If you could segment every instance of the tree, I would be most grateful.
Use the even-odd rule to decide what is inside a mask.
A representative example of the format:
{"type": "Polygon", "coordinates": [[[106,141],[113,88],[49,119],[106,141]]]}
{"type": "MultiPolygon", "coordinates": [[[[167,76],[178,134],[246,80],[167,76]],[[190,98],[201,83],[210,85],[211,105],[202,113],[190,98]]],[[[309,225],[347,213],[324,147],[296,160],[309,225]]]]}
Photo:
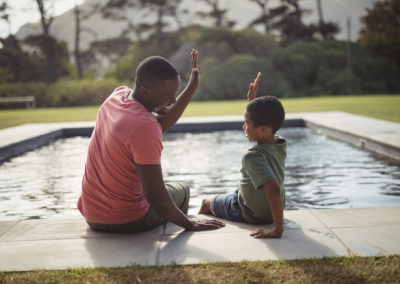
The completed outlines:
{"type": "Polygon", "coordinates": [[[396,0],[383,0],[385,1],[376,2],[372,8],[367,10],[367,14],[361,17],[361,21],[363,26],[360,32],[359,43],[364,46],[369,48],[376,53],[393,60],[400,66],[400,1],[396,0]]]}
{"type": "Polygon", "coordinates": [[[210,18],[214,19],[216,28],[217,27],[232,27],[235,25],[235,21],[229,20],[226,17],[227,9],[220,8],[220,1],[218,0],[199,0],[203,2],[204,2],[209,6],[210,6],[211,10],[207,12],[199,11],[196,13],[203,18],[210,18]]]}
{"type": "Polygon", "coordinates": [[[36,37],[32,40],[35,41],[39,39],[43,41],[43,42],[39,44],[46,57],[47,63],[47,76],[49,81],[55,81],[56,79],[53,50],[51,50],[52,43],[53,39],[50,35],[50,27],[53,22],[54,18],[50,11],[50,7],[49,0],[33,0],[36,2],[40,15],[40,21],[42,28],[42,37],[36,37]]]}
{"type": "MultiPolygon", "coordinates": [[[[81,53],[81,61],[83,68],[98,77],[104,76],[105,71],[110,69],[110,67],[115,65],[127,52],[132,44],[132,42],[130,39],[122,37],[118,37],[116,38],[112,38],[99,41],[95,41],[91,42],[89,49],[81,53]]],[[[131,70],[127,70],[128,73],[131,74],[131,70]]]]}
{"type": "Polygon", "coordinates": [[[82,32],[84,31],[88,32],[93,35],[94,32],[86,28],[82,28],[82,22],[86,20],[94,14],[100,9],[100,5],[96,4],[95,4],[85,13],[83,13],[78,5],[76,5],[74,9],[75,27],[75,31],[74,52],[74,56],[78,74],[78,78],[80,79],[83,77],[83,73],[81,61],[80,46],[80,37],[82,32]]]}
{"type": "Polygon", "coordinates": [[[0,19],[6,22],[7,22],[9,29],[9,35],[11,35],[11,30],[10,13],[10,7],[7,3],[7,1],[3,0],[3,1],[0,5],[0,19]]]}
{"type": "Polygon", "coordinates": [[[299,0],[281,0],[281,4],[276,7],[269,9],[266,7],[270,0],[248,0],[257,4],[261,10],[261,14],[249,24],[249,26],[264,25],[265,32],[268,33],[274,30],[279,32],[281,38],[281,42],[285,44],[299,40],[314,40],[319,38],[328,39],[334,38],[334,36],[339,30],[338,25],[334,23],[324,21],[322,11],[321,0],[317,0],[317,3],[319,15],[319,20],[318,24],[311,24],[307,25],[304,23],[302,18],[304,13],[310,13],[310,11],[301,8],[299,0]]]}
{"type": "Polygon", "coordinates": [[[31,57],[37,61],[41,62],[41,65],[46,67],[46,71],[47,72],[40,72],[44,75],[49,72],[48,64],[47,67],[45,62],[49,63],[49,57],[50,57],[52,70],[51,77],[51,81],[56,81],[59,77],[68,75],[69,73],[68,67],[69,57],[69,53],[65,42],[61,42],[51,36],[47,36],[40,34],[30,36],[24,39],[24,43],[29,45],[33,51],[31,57]]]}
{"type": "Polygon", "coordinates": [[[123,20],[127,22],[127,27],[120,36],[126,36],[128,32],[133,31],[135,34],[139,42],[142,42],[142,34],[147,31],[154,31],[155,41],[156,45],[159,46],[163,40],[164,28],[169,24],[165,21],[165,17],[172,17],[177,22],[179,27],[183,26],[179,19],[177,11],[182,0],[109,0],[102,10],[104,17],[116,20],[123,20]],[[127,9],[131,8],[142,9],[144,12],[144,18],[150,14],[156,14],[156,20],[154,23],[142,22],[134,22],[131,18],[124,14],[127,9]]]}
{"type": "Polygon", "coordinates": [[[168,25],[164,20],[165,16],[175,17],[177,16],[176,12],[182,0],[139,0],[143,8],[147,8],[151,12],[157,14],[157,20],[153,25],[155,29],[155,36],[157,45],[158,47],[161,43],[163,35],[163,28],[168,25]]]}
{"type": "Polygon", "coordinates": [[[318,31],[324,40],[325,39],[333,39],[335,35],[339,32],[339,26],[336,24],[332,22],[328,22],[324,21],[322,5],[322,0],[316,0],[317,6],[318,15],[319,19],[318,24],[318,31]]]}
{"type": "Polygon", "coordinates": [[[266,33],[270,32],[270,26],[271,16],[267,7],[269,0],[248,0],[255,3],[259,6],[261,10],[261,14],[249,24],[249,28],[250,27],[257,25],[264,25],[265,34],[266,33]]]}

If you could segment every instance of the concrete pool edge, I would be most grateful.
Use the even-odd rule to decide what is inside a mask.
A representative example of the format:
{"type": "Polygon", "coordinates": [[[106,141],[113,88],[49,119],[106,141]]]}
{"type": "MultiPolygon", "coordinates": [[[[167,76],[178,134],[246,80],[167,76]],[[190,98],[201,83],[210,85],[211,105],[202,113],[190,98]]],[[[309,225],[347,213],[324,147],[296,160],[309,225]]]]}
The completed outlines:
{"type": "MultiPolygon", "coordinates": [[[[337,111],[333,112],[325,112],[293,113],[287,114],[283,127],[309,127],[324,132],[331,138],[342,141],[371,152],[386,159],[390,162],[400,165],[400,123],[395,123],[347,113],[337,111]]],[[[0,163],[25,152],[49,143],[52,140],[64,137],[79,136],[90,136],[95,124],[94,120],[87,122],[53,123],[31,124],[27,124],[0,130],[0,163]]],[[[243,122],[243,116],[221,116],[193,117],[181,118],[176,125],[169,130],[168,133],[185,132],[200,132],[224,130],[232,130],[241,129],[243,122]]]]}
{"type": "MultiPolygon", "coordinates": [[[[26,271],[42,269],[50,270],[89,267],[122,267],[134,264],[145,265],[175,265],[220,262],[229,262],[263,260],[298,259],[350,256],[385,256],[400,254],[400,246],[397,241],[400,230],[400,207],[383,207],[379,208],[321,209],[285,211],[285,229],[281,239],[254,239],[248,234],[261,226],[226,221],[226,227],[214,231],[186,232],[171,223],[167,223],[148,232],[129,234],[111,234],[95,232],[89,229],[83,218],[0,221],[0,271],[26,271]]],[[[205,215],[191,216],[198,218],[211,218],[205,215]]],[[[267,225],[262,228],[271,228],[267,225]]]]}

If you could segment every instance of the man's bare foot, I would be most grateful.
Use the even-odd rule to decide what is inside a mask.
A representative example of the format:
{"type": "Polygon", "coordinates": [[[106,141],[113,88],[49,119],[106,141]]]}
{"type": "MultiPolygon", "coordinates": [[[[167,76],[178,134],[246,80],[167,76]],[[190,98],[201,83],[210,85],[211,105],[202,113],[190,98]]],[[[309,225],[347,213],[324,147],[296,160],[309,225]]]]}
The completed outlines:
{"type": "Polygon", "coordinates": [[[202,204],[200,209],[198,213],[199,214],[209,214],[213,213],[211,211],[211,199],[209,198],[202,200],[202,204]]]}

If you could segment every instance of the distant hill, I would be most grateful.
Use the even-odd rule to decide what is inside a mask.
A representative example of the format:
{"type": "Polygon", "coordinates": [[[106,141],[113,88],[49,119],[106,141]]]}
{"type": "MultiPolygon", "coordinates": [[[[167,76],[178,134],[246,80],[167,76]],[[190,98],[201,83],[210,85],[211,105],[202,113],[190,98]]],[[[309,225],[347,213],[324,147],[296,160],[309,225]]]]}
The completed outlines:
{"type": "MultiPolygon", "coordinates": [[[[328,21],[333,21],[338,23],[341,28],[338,38],[342,39],[346,38],[346,20],[348,16],[351,20],[352,24],[352,28],[351,32],[353,41],[357,39],[360,27],[359,17],[365,13],[365,9],[372,6],[377,0],[322,0],[324,19],[328,21]]],[[[83,50],[88,48],[91,41],[104,39],[118,36],[126,23],[104,19],[101,15],[97,14],[83,22],[83,26],[93,31],[96,36],[86,33],[82,33],[82,42],[81,47],[83,50]]],[[[246,27],[250,21],[259,14],[258,6],[247,0],[226,0],[221,2],[223,7],[229,9],[228,17],[236,21],[235,29],[240,29],[246,27]]],[[[75,24],[73,10],[70,10],[55,18],[51,28],[51,34],[60,40],[67,42],[69,49],[72,50],[73,46],[75,24]]],[[[189,9],[190,15],[181,15],[182,22],[186,24],[200,22],[203,24],[211,24],[201,20],[195,16],[195,12],[199,10],[205,11],[207,8],[204,3],[194,0],[182,0],[181,9],[189,9]]],[[[317,22],[316,0],[304,0],[300,2],[303,9],[311,10],[311,13],[304,14],[304,22],[317,22]]],[[[24,38],[29,35],[40,33],[41,29],[40,24],[24,24],[16,34],[18,38],[24,38]]],[[[132,19],[140,21],[153,21],[156,19],[151,15],[143,16],[143,11],[133,9],[125,12],[132,19]]],[[[107,0],[86,0],[81,7],[82,11],[87,11],[94,4],[107,2],[107,0]]],[[[280,0],[270,0],[270,7],[276,6],[280,0]]],[[[169,24],[169,29],[176,29],[176,25],[171,19],[169,24]]],[[[134,39],[134,34],[129,35],[134,39]]]]}

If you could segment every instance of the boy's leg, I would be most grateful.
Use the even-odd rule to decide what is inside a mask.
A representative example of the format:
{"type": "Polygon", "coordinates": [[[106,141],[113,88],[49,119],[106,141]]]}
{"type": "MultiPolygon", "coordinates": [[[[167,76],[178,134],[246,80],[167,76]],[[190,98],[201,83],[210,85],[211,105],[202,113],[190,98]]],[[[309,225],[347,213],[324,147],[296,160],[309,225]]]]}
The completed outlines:
{"type": "Polygon", "coordinates": [[[210,210],[214,216],[237,222],[245,222],[244,218],[243,218],[241,209],[239,205],[238,198],[238,189],[235,192],[227,194],[221,194],[214,197],[216,198],[211,199],[210,210]]]}
{"type": "Polygon", "coordinates": [[[214,198],[207,198],[202,200],[202,204],[200,209],[198,213],[199,214],[212,214],[211,209],[211,203],[214,198]]]}

